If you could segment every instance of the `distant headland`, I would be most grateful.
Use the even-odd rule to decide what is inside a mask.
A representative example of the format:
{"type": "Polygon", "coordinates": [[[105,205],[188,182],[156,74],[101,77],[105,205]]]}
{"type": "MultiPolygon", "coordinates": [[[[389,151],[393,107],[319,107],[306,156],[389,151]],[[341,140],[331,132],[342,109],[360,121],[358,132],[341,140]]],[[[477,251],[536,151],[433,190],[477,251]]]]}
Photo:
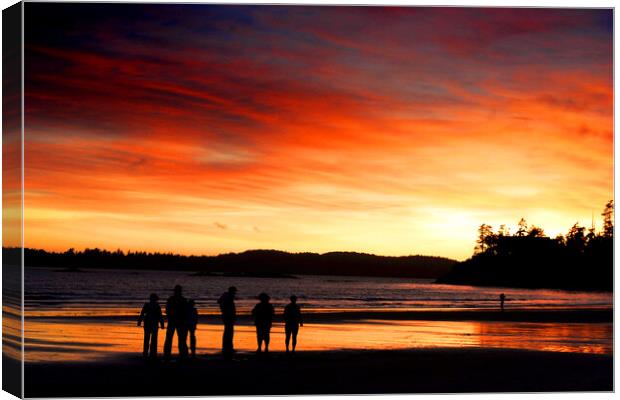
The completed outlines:
{"type": "Polygon", "coordinates": [[[612,291],[614,283],[614,217],[614,203],[611,199],[606,205],[602,214],[604,221],[602,231],[597,232],[593,224],[589,229],[576,223],[570,229],[565,235],[558,235],[553,238],[547,236],[542,228],[534,225],[529,226],[524,218],[519,221],[517,233],[511,234],[503,224],[495,233],[490,225],[483,224],[478,228],[479,236],[474,255],[466,261],[459,263],[446,275],[438,279],[438,283],[484,286],[492,286],[593,291],[612,291]]]}
{"type": "MultiPolygon", "coordinates": [[[[248,276],[255,277],[284,277],[289,278],[294,275],[332,275],[415,278],[424,279],[435,279],[446,274],[458,261],[449,258],[419,255],[403,256],[382,256],[352,252],[331,252],[322,254],[306,252],[302,253],[293,253],[275,250],[250,250],[239,253],[229,253],[212,256],[188,256],[170,253],[124,252],[120,250],[112,251],[97,249],[86,249],[82,251],[71,249],[64,252],[54,252],[26,248],[24,253],[25,267],[57,267],[67,271],[78,271],[95,268],[114,269],[180,270],[195,271],[200,275],[248,276]]],[[[15,252],[19,252],[19,248],[4,248],[5,255],[15,252]]],[[[14,257],[5,257],[5,261],[14,257]]]]}

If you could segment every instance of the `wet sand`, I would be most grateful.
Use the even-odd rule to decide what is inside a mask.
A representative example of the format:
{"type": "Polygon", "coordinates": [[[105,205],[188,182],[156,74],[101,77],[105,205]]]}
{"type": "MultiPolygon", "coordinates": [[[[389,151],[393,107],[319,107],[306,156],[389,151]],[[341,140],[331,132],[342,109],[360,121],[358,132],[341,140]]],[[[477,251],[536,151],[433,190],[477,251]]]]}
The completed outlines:
{"type": "MultiPolygon", "coordinates": [[[[319,311],[311,310],[304,310],[304,321],[312,323],[333,323],[362,320],[457,321],[499,321],[522,322],[548,322],[607,323],[613,322],[613,309],[608,307],[599,308],[562,308],[528,309],[524,308],[514,309],[507,309],[503,312],[496,309],[446,309],[436,310],[432,309],[422,310],[374,309],[319,311]]],[[[101,315],[97,316],[89,315],[68,315],[48,313],[33,314],[27,315],[27,319],[35,320],[39,318],[65,320],[74,320],[78,318],[82,321],[119,320],[129,320],[134,321],[137,317],[136,310],[119,315],[101,315]]],[[[199,323],[220,323],[219,314],[215,311],[207,312],[201,311],[199,318],[199,323]]],[[[240,324],[251,323],[251,317],[249,313],[242,313],[237,317],[240,324]]],[[[281,321],[281,315],[276,314],[274,321],[281,321]]]]}
{"type": "Polygon", "coordinates": [[[196,360],[148,363],[140,357],[141,331],[128,316],[115,319],[83,318],[33,318],[26,322],[27,333],[40,334],[42,341],[30,340],[26,349],[40,346],[37,362],[27,362],[25,388],[27,397],[145,396],[184,395],[234,395],[405,393],[532,392],[559,391],[613,391],[612,309],[508,310],[449,310],[401,311],[395,310],[306,313],[306,326],[300,330],[300,352],[294,357],[284,355],[281,324],[276,323],[272,331],[272,354],[266,359],[250,351],[255,345],[254,331],[247,316],[240,316],[234,342],[240,351],[232,362],[222,360],[217,350],[222,339],[218,315],[203,315],[198,333],[199,355],[196,360]],[[340,350],[354,344],[365,348],[340,350]],[[102,358],[88,359],[99,353],[102,358]],[[49,336],[56,331],[59,337],[49,336]],[[61,343],[70,340],[71,346],[61,343]]]}
{"type": "Polygon", "coordinates": [[[480,309],[430,310],[411,311],[407,310],[372,310],[320,313],[305,313],[305,319],[309,322],[326,322],[354,320],[383,320],[436,321],[498,321],[521,322],[557,322],[600,323],[613,322],[613,310],[609,308],[593,309],[570,309],[560,308],[558,309],[517,309],[501,311],[480,309]]]}
{"type": "MultiPolygon", "coordinates": [[[[504,312],[489,310],[412,311],[376,310],[305,313],[305,326],[300,329],[300,351],[336,351],[403,350],[429,348],[467,348],[512,349],[580,353],[613,354],[613,333],[611,309],[565,310],[512,310],[504,312]]],[[[27,317],[25,326],[26,340],[26,361],[31,362],[52,362],[101,361],[124,354],[139,354],[142,347],[143,329],[136,326],[135,317],[112,318],[70,317],[27,317]]],[[[196,332],[198,354],[217,354],[221,345],[222,325],[218,315],[202,315],[196,332]]],[[[235,329],[235,347],[241,351],[252,351],[256,345],[255,329],[250,319],[242,314],[235,329]]],[[[273,351],[284,351],[284,326],[276,320],[271,332],[273,351]]],[[[158,348],[162,352],[164,332],[160,332],[158,348]]],[[[16,349],[14,357],[20,357],[16,349]]]]}
{"type": "Polygon", "coordinates": [[[613,391],[613,356],[603,355],[499,349],[463,348],[455,349],[436,348],[432,349],[365,351],[312,351],[300,352],[293,357],[277,351],[266,357],[247,352],[238,353],[233,361],[223,361],[218,354],[202,355],[195,360],[148,363],[135,354],[122,354],[97,362],[52,362],[26,363],[25,396],[30,397],[61,397],[116,396],[212,395],[343,394],[378,393],[457,393],[480,392],[613,391]]]}

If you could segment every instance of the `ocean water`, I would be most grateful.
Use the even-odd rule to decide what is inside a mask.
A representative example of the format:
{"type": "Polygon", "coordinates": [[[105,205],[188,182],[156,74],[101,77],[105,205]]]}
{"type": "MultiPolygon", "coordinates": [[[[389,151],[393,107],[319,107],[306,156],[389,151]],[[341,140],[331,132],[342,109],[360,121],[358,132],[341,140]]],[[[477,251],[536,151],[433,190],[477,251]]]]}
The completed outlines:
{"type": "MultiPolygon", "coordinates": [[[[612,308],[613,293],[591,293],[548,290],[535,290],[438,285],[426,280],[357,277],[303,276],[293,279],[213,277],[196,276],[191,272],[175,271],[89,270],[82,272],[70,272],[49,268],[27,268],[25,272],[25,360],[31,362],[82,360],[96,360],[124,353],[141,353],[142,329],[136,326],[137,315],[151,292],[158,293],[162,306],[176,284],[183,285],[185,297],[196,299],[201,319],[197,332],[199,354],[218,354],[221,342],[222,328],[218,316],[217,298],[232,284],[239,289],[237,304],[239,314],[249,314],[260,291],[269,293],[279,315],[291,294],[297,295],[304,313],[341,311],[499,309],[498,293],[506,293],[506,308],[512,309],[612,308]]],[[[535,350],[611,354],[613,350],[613,325],[609,323],[545,323],[478,321],[408,321],[359,319],[355,320],[312,322],[300,329],[298,350],[388,349],[451,347],[513,348],[535,350]]],[[[242,352],[252,352],[256,346],[254,329],[247,318],[235,328],[235,347],[242,352]]],[[[284,331],[280,322],[273,325],[271,350],[284,350],[284,331]]],[[[5,354],[19,358],[20,337],[5,338],[5,354]]],[[[158,343],[161,352],[163,344],[163,332],[158,343]]]]}
{"type": "Polygon", "coordinates": [[[299,304],[307,311],[323,311],[381,309],[489,309],[498,307],[498,297],[501,292],[506,294],[506,306],[510,308],[612,307],[613,295],[609,293],[599,293],[478,287],[435,284],[428,280],[385,278],[322,276],[298,276],[299,279],[195,276],[192,272],[179,271],[89,270],[82,272],[66,272],[58,269],[42,268],[26,268],[25,307],[26,316],[114,316],[135,315],[135,310],[141,307],[151,293],[157,293],[162,303],[170,295],[175,284],[183,285],[185,297],[195,299],[200,312],[206,314],[217,313],[217,299],[230,286],[237,286],[237,307],[241,313],[248,312],[257,301],[257,296],[261,291],[269,294],[275,307],[283,308],[291,294],[297,295],[299,304]]]}

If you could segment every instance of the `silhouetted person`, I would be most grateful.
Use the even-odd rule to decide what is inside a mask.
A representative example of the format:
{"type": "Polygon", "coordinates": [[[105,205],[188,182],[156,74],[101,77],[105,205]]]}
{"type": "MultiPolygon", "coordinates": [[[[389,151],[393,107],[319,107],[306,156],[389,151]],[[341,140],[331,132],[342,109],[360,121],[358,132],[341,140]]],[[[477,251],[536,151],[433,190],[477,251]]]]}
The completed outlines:
{"type": "Polygon", "coordinates": [[[294,294],[290,298],[290,303],[286,306],[284,310],[285,332],[285,338],[286,352],[289,353],[289,344],[292,335],[292,352],[294,353],[296,348],[298,331],[300,326],[303,326],[301,311],[299,305],[296,304],[297,298],[294,294]]]}
{"type": "Polygon", "coordinates": [[[191,356],[195,358],[196,350],[196,338],[195,333],[198,321],[198,312],[195,306],[195,302],[193,299],[188,301],[188,327],[190,342],[190,346],[191,356]]]}
{"type": "Polygon", "coordinates": [[[150,358],[157,358],[158,329],[160,324],[162,329],[164,328],[164,320],[160,306],[158,303],[158,296],[154,293],[152,293],[149,298],[149,302],[145,303],[138,318],[137,325],[140,326],[144,321],[144,333],[143,356],[145,357],[149,356],[149,348],[150,350],[150,358]]]}
{"type": "Polygon", "coordinates": [[[506,297],[504,293],[501,293],[499,297],[500,299],[500,304],[501,310],[503,313],[504,309],[504,304],[506,297]]]}
{"type": "Polygon", "coordinates": [[[224,325],[224,329],[222,343],[222,352],[224,357],[228,359],[232,357],[234,351],[233,347],[234,325],[236,318],[236,310],[234,301],[237,290],[237,287],[231,286],[228,291],[222,294],[218,300],[219,305],[220,307],[222,320],[224,325]]]}
{"type": "Polygon", "coordinates": [[[169,297],[166,304],[166,312],[168,323],[164,347],[164,356],[170,359],[173,338],[176,330],[177,335],[179,354],[182,358],[187,357],[188,350],[187,347],[187,331],[188,309],[188,303],[185,297],[182,296],[182,288],[179,284],[175,286],[173,296],[169,297]]]}
{"type": "Polygon", "coordinates": [[[261,293],[259,296],[260,303],[256,304],[252,311],[252,314],[256,328],[257,340],[257,353],[261,352],[262,343],[264,342],[265,346],[265,353],[268,353],[269,349],[270,333],[274,313],[275,313],[273,305],[269,303],[270,297],[265,293],[261,293]]]}

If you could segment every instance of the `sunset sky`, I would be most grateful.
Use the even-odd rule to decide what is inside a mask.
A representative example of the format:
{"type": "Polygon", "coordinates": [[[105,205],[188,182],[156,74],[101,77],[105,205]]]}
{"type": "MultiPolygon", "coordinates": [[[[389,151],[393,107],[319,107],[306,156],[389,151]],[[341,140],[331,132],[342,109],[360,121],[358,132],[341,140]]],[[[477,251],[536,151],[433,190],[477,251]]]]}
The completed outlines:
{"type": "Polygon", "coordinates": [[[388,255],[427,254],[463,259],[471,256],[480,223],[515,226],[522,216],[551,235],[565,232],[577,221],[589,227],[593,213],[600,229],[604,203],[613,197],[612,10],[259,6],[63,4],[25,3],[25,247],[55,250],[90,247],[206,254],[262,248],[292,251],[357,251],[388,255]]]}

